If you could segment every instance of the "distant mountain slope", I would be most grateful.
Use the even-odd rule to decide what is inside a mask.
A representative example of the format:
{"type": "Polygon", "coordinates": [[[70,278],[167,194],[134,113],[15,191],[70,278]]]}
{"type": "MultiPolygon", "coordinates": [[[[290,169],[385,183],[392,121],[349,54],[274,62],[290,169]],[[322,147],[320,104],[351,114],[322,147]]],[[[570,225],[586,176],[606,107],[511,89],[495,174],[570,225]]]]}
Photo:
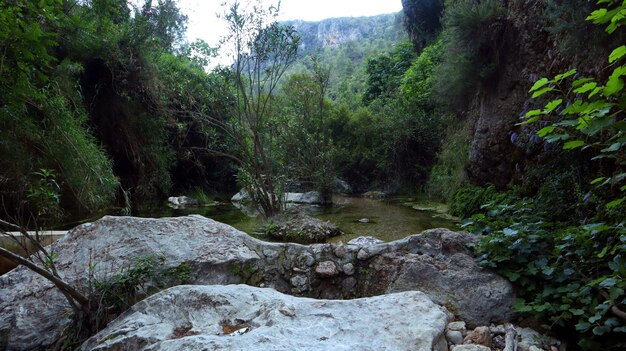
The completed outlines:
{"type": "Polygon", "coordinates": [[[402,12],[392,14],[386,14],[369,17],[355,17],[326,19],[318,22],[294,21],[287,21],[282,23],[294,26],[301,36],[300,53],[301,58],[293,66],[286,75],[306,71],[310,61],[307,56],[314,54],[319,55],[323,63],[331,67],[331,79],[329,93],[331,99],[354,106],[360,97],[365,81],[365,61],[367,57],[390,51],[396,44],[409,40],[403,26],[403,16],[402,12]]]}
{"type": "Polygon", "coordinates": [[[304,53],[327,48],[337,48],[348,43],[353,41],[362,42],[369,42],[377,40],[392,41],[396,41],[405,38],[406,34],[402,26],[402,12],[399,13],[379,15],[370,17],[355,17],[333,18],[327,19],[317,22],[308,22],[299,20],[283,22],[286,24],[294,26],[301,36],[301,48],[304,53]]]}

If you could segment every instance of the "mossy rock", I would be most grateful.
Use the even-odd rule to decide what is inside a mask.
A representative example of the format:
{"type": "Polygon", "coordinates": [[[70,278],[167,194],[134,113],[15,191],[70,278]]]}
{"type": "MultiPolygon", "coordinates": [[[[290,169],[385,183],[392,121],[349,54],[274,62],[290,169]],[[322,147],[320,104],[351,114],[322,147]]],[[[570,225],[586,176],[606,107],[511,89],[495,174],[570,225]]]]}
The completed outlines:
{"type": "Polygon", "coordinates": [[[270,238],[283,241],[300,243],[305,244],[325,242],[328,238],[341,235],[341,230],[334,224],[328,221],[323,221],[304,214],[299,213],[297,214],[291,214],[274,217],[270,223],[266,225],[265,232],[270,238]]]}

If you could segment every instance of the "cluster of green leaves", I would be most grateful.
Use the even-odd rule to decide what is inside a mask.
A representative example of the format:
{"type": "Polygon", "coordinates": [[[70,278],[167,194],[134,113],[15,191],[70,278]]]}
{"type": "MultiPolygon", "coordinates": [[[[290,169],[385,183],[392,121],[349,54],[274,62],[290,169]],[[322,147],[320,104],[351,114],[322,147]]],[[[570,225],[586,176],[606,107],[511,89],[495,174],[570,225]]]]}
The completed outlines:
{"type": "MultiPolygon", "coordinates": [[[[80,102],[75,79],[81,71],[80,67],[66,60],[58,62],[54,55],[61,39],[60,32],[75,28],[76,22],[64,12],[65,8],[62,1],[42,1],[38,2],[19,1],[15,2],[3,2],[0,6],[0,46],[2,54],[0,69],[0,86],[4,92],[0,98],[0,121],[2,125],[0,146],[2,177],[0,191],[8,206],[20,213],[24,197],[24,191],[31,180],[25,176],[39,169],[55,169],[61,199],[50,206],[57,207],[60,203],[65,207],[93,210],[109,203],[114,196],[118,181],[112,174],[110,160],[96,142],[86,125],[86,115],[80,102]]],[[[43,200],[38,196],[29,196],[24,210],[34,214],[42,212],[43,200]]]]}
{"type": "MultiPolygon", "coordinates": [[[[0,97],[0,121],[3,127],[0,131],[0,193],[7,207],[18,210],[26,200],[35,201],[35,197],[26,198],[30,174],[41,168],[55,170],[60,194],[59,206],[71,213],[96,211],[112,205],[120,185],[139,203],[168,194],[172,186],[171,172],[175,174],[175,180],[183,182],[186,174],[198,174],[192,186],[205,186],[210,174],[222,172],[228,167],[206,153],[196,152],[210,144],[225,144],[197,115],[208,113],[223,118],[226,108],[233,100],[221,72],[209,76],[202,70],[214,53],[203,41],[186,45],[183,41],[186,20],[172,0],[146,1],[138,8],[126,0],[70,1],[48,0],[44,1],[9,1],[0,3],[0,87],[3,93],[0,97]]],[[[36,213],[35,205],[26,201],[26,212],[36,213]]]]}
{"type": "Polygon", "coordinates": [[[626,229],[623,224],[613,225],[602,222],[577,226],[569,226],[548,221],[538,214],[536,200],[528,199],[515,202],[494,202],[483,207],[480,213],[476,214],[466,221],[465,226],[475,233],[484,235],[476,248],[480,263],[497,270],[516,285],[518,293],[518,299],[515,307],[517,311],[547,322],[546,328],[570,331],[578,335],[579,345],[585,349],[620,349],[625,346],[623,336],[626,331],[623,312],[626,302],[626,229]]]}

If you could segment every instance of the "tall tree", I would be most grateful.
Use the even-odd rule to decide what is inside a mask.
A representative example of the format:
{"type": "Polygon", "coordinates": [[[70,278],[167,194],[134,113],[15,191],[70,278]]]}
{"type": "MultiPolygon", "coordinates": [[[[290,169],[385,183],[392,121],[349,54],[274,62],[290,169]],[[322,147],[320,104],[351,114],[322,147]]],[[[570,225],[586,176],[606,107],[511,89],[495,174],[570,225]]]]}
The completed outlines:
{"type": "Polygon", "coordinates": [[[272,114],[271,106],[274,92],[279,81],[287,69],[296,59],[299,37],[294,27],[281,25],[276,22],[279,6],[262,7],[261,1],[257,0],[245,7],[238,0],[230,6],[224,16],[229,28],[229,34],[223,39],[223,43],[229,43],[234,64],[233,71],[237,102],[236,117],[230,126],[231,134],[238,146],[237,157],[240,167],[239,175],[241,181],[265,216],[273,216],[281,210],[281,187],[279,181],[280,167],[272,156],[273,152],[270,129],[272,114]]]}

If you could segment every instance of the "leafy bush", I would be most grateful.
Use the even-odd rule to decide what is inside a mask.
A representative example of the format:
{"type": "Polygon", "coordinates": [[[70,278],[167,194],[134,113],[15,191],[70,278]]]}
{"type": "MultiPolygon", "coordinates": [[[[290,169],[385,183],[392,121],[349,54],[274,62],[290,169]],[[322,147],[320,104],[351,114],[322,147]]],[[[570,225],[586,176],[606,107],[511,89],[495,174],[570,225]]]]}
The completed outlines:
{"type": "Polygon", "coordinates": [[[489,205],[483,213],[474,215],[465,225],[474,233],[485,235],[476,248],[481,264],[495,269],[517,286],[518,296],[515,307],[518,312],[546,321],[548,328],[560,329],[570,335],[576,335],[580,346],[584,349],[597,350],[617,350],[626,347],[623,336],[626,331],[623,312],[626,307],[626,279],[626,229],[623,223],[612,225],[600,222],[573,227],[554,224],[537,215],[535,200],[524,200],[508,204],[502,202],[489,205]]]}

